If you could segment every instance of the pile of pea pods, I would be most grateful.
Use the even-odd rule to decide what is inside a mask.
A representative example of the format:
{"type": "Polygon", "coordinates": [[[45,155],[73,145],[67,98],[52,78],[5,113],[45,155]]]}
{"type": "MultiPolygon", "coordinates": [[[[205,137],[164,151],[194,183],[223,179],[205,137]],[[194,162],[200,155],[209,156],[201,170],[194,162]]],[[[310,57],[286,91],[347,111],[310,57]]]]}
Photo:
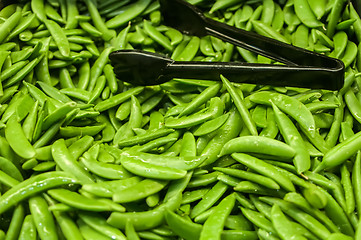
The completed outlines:
{"type": "Polygon", "coordinates": [[[220,82],[177,78],[157,86],[133,86],[116,76],[107,56],[113,51],[123,49],[139,49],[160,53],[179,61],[227,61],[275,64],[271,60],[210,36],[200,37],[186,35],[164,24],[157,0],[26,0],[7,6],[0,12],[0,239],[84,239],[88,240],[119,239],[231,239],[336,240],[361,239],[361,67],[361,18],[348,0],[187,0],[202,10],[206,16],[231,25],[342,60],[345,65],[345,83],[339,91],[235,83],[221,75],[220,82]]]}

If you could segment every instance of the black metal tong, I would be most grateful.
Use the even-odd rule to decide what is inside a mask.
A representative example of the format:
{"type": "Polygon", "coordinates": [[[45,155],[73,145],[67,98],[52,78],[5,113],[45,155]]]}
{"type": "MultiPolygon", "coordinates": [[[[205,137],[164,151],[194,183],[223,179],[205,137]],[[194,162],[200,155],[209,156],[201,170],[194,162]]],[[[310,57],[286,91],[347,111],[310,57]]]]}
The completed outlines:
{"type": "Polygon", "coordinates": [[[161,10],[166,24],[188,34],[200,37],[210,35],[272,59],[283,64],[258,64],[239,62],[226,62],[176,61],[161,55],[138,50],[122,50],[111,53],[109,57],[118,77],[136,85],[151,85],[160,84],[176,77],[180,78],[220,80],[220,73],[233,82],[239,82],[278,86],[289,86],[322,89],[336,90],[342,87],[344,79],[344,65],[342,61],[281,42],[258,34],[233,27],[204,16],[200,10],[183,0],[160,0],[161,10]]]}

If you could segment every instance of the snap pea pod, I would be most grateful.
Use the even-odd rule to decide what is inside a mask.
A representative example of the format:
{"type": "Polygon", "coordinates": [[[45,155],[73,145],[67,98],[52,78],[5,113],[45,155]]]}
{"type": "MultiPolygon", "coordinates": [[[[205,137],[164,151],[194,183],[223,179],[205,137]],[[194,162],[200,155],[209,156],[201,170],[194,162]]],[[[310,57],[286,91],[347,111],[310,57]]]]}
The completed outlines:
{"type": "Polygon", "coordinates": [[[155,180],[150,179],[146,179],[131,187],[115,193],[112,198],[114,202],[116,202],[123,203],[136,201],[147,197],[162,190],[167,184],[169,182],[165,181],[155,180]]]}
{"type": "Polygon", "coordinates": [[[8,121],[5,130],[5,135],[6,139],[13,150],[20,156],[26,159],[29,159],[34,157],[36,153],[34,148],[26,137],[22,128],[20,124],[15,116],[12,116],[8,121]]]}
{"type": "Polygon", "coordinates": [[[281,209],[278,205],[273,205],[271,213],[272,215],[272,222],[277,232],[281,237],[283,239],[293,239],[291,238],[300,239],[307,239],[303,236],[298,234],[295,230],[295,229],[287,227],[285,226],[290,226],[291,223],[286,217],[283,213],[281,209]]]}
{"type": "Polygon", "coordinates": [[[299,174],[310,169],[311,164],[310,157],[307,150],[303,140],[297,129],[289,118],[283,113],[278,109],[276,105],[272,104],[276,121],[279,129],[285,140],[296,152],[293,161],[295,165],[299,174]]]}
{"type": "Polygon", "coordinates": [[[293,118],[306,130],[314,137],[315,131],[315,125],[313,117],[311,113],[304,104],[303,104],[298,100],[289,96],[267,91],[261,91],[250,95],[250,100],[253,102],[270,106],[272,102],[281,110],[289,115],[293,118]],[[285,107],[287,106],[293,106],[291,107],[285,107]]]}
{"type": "Polygon", "coordinates": [[[35,196],[34,196],[29,199],[29,206],[31,214],[33,217],[34,223],[40,238],[47,239],[58,239],[58,236],[56,230],[55,223],[51,214],[48,210],[48,205],[45,199],[39,195],[35,196]]]}
{"type": "Polygon", "coordinates": [[[222,156],[236,152],[258,153],[260,154],[271,155],[276,157],[280,159],[290,159],[294,157],[295,153],[293,149],[289,146],[280,141],[275,140],[270,138],[257,136],[241,136],[243,137],[234,138],[226,143],[223,147],[219,155],[222,156]],[[274,151],[275,148],[278,151],[274,151]]]}
{"type": "Polygon", "coordinates": [[[290,204],[280,199],[268,197],[260,197],[260,200],[265,202],[269,204],[277,204],[285,213],[293,218],[308,229],[314,234],[318,237],[322,239],[328,239],[331,233],[328,230],[328,229],[315,219],[309,215],[301,211],[294,207],[290,204]]]}
{"type": "Polygon", "coordinates": [[[72,174],[75,178],[84,183],[93,183],[93,180],[91,176],[75,159],[71,156],[69,151],[65,144],[65,143],[64,139],[60,139],[53,143],[51,151],[52,151],[52,155],[54,160],[61,169],[66,171],[72,174]]]}
{"type": "Polygon", "coordinates": [[[121,26],[125,24],[130,20],[134,18],[143,12],[150,3],[152,1],[148,0],[139,0],[131,5],[123,14],[119,14],[119,15],[112,18],[106,22],[106,26],[109,28],[116,28],[121,26]]]}
{"type": "Polygon", "coordinates": [[[27,239],[32,240],[36,240],[37,236],[36,228],[35,228],[32,217],[29,213],[29,215],[26,215],[24,219],[23,224],[20,231],[19,236],[19,240],[23,240],[27,239]]]}
{"type": "Polygon", "coordinates": [[[245,125],[251,133],[253,135],[257,136],[258,134],[256,126],[250,115],[249,111],[246,108],[243,100],[236,90],[226,78],[221,75],[221,79],[224,85],[226,86],[227,90],[230,94],[242,118],[245,125]]]}
{"type": "Polygon", "coordinates": [[[325,169],[340,165],[341,164],[354,154],[355,154],[360,147],[359,144],[359,139],[361,135],[361,133],[356,133],[356,134],[339,144],[334,147],[327,152],[323,158],[322,162],[318,165],[314,171],[314,172],[318,172],[325,169]]]}
{"type": "Polygon", "coordinates": [[[164,222],[165,218],[164,217],[166,209],[173,211],[179,207],[181,202],[182,194],[178,193],[171,197],[165,202],[159,205],[155,208],[151,210],[143,212],[128,212],[124,213],[112,212],[108,219],[107,218],[107,223],[113,226],[121,229],[125,229],[126,221],[130,221],[133,225],[136,231],[150,229],[160,225],[164,222]]]}
{"type": "Polygon", "coordinates": [[[46,172],[25,180],[10,189],[0,197],[0,204],[1,202],[0,210],[1,214],[6,211],[13,206],[32,195],[45,191],[49,189],[68,184],[75,184],[79,182],[73,177],[69,174],[65,172],[46,172]]]}
{"type": "Polygon", "coordinates": [[[222,233],[223,227],[225,223],[226,219],[231,212],[235,203],[235,194],[231,194],[226,197],[216,206],[214,210],[204,224],[200,235],[200,239],[219,239],[222,233]]]}
{"type": "Polygon", "coordinates": [[[124,207],[120,206],[119,208],[117,207],[113,207],[117,205],[108,203],[107,201],[103,201],[99,199],[92,199],[66,189],[62,189],[58,188],[59,189],[51,189],[46,192],[50,195],[50,196],[56,200],[76,209],[91,211],[118,211],[120,210],[125,211],[124,207]]]}

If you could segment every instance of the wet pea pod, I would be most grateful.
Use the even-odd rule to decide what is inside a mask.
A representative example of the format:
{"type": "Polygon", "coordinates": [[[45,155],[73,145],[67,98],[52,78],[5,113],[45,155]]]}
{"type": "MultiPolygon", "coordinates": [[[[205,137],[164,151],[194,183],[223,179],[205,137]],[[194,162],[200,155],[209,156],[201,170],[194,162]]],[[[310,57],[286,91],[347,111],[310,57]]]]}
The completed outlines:
{"type": "Polygon", "coordinates": [[[162,190],[168,183],[167,181],[155,180],[149,179],[145,179],[137,184],[131,187],[132,188],[127,188],[121,191],[116,192],[113,196],[112,198],[114,202],[123,203],[131,202],[143,199],[162,190]]]}
{"type": "Polygon", "coordinates": [[[5,130],[5,136],[11,147],[18,155],[26,159],[29,159],[35,156],[35,150],[34,148],[26,137],[22,128],[20,124],[17,120],[16,116],[12,116],[8,121],[5,130]]]}
{"type": "Polygon", "coordinates": [[[130,221],[134,227],[136,231],[150,229],[160,225],[165,221],[165,211],[168,210],[173,211],[179,207],[181,202],[181,193],[177,193],[166,201],[162,203],[155,208],[151,210],[143,212],[131,212],[119,213],[115,212],[111,213],[111,214],[107,220],[107,223],[113,226],[121,229],[125,229],[126,222],[130,221]]]}
{"type": "Polygon", "coordinates": [[[53,198],[58,201],[76,209],[80,209],[82,210],[99,212],[104,211],[117,211],[121,210],[125,211],[125,208],[121,206],[116,206],[116,204],[111,203],[111,204],[107,201],[103,201],[100,199],[94,199],[88,198],[75,192],[66,189],[62,189],[58,188],[60,189],[52,189],[47,191],[48,194],[53,198]]]}
{"type": "Polygon", "coordinates": [[[295,155],[293,161],[298,173],[301,173],[308,170],[311,165],[310,157],[303,140],[301,136],[296,127],[288,117],[278,109],[276,105],[272,104],[273,109],[274,111],[275,119],[282,135],[287,143],[295,150],[295,155]]]}
{"type": "Polygon", "coordinates": [[[311,113],[304,104],[303,104],[298,100],[289,96],[267,91],[261,91],[250,95],[250,100],[253,102],[270,106],[272,102],[281,110],[289,115],[297,121],[305,130],[309,132],[312,137],[315,133],[315,129],[316,129],[313,117],[311,113]]]}
{"type": "Polygon", "coordinates": [[[361,135],[357,132],[356,134],[349,138],[343,142],[337,145],[328,151],[323,158],[321,163],[317,166],[314,172],[317,172],[337,166],[341,164],[347,160],[350,157],[356,153],[359,148],[358,143],[359,145],[358,137],[359,139],[361,135]]]}
{"type": "Polygon", "coordinates": [[[63,172],[46,172],[48,173],[43,173],[28,179],[27,179],[13,187],[3,195],[0,198],[0,202],[2,202],[0,210],[2,213],[6,211],[13,206],[23,200],[37,193],[40,193],[52,188],[69,184],[75,184],[79,182],[67,173],[63,172]]]}
{"type": "Polygon", "coordinates": [[[243,137],[234,138],[226,143],[222,149],[220,155],[221,156],[234,153],[236,152],[240,153],[244,152],[245,153],[255,153],[265,155],[266,157],[269,155],[281,159],[291,159],[295,156],[295,151],[288,145],[280,141],[275,140],[270,138],[257,136],[241,136],[243,137]]]}
{"type": "Polygon", "coordinates": [[[261,174],[271,178],[272,179],[277,182],[280,186],[286,190],[291,192],[295,191],[295,188],[293,184],[290,179],[289,179],[285,176],[279,173],[272,165],[265,162],[249,155],[242,153],[235,153],[231,154],[232,158],[245,165],[249,168],[260,173],[261,174]]]}
{"type": "Polygon", "coordinates": [[[80,156],[79,162],[83,164],[89,171],[97,175],[98,176],[108,179],[124,179],[132,176],[134,175],[130,174],[127,170],[125,170],[123,166],[114,164],[101,162],[97,161],[94,157],[89,154],[85,153],[82,158],[80,156]]]}
{"type": "Polygon", "coordinates": [[[217,97],[215,97],[210,100],[210,104],[208,108],[200,111],[191,115],[178,118],[169,117],[165,119],[165,126],[169,128],[186,128],[198,125],[203,123],[216,117],[221,115],[223,113],[224,107],[223,102],[217,97]]]}

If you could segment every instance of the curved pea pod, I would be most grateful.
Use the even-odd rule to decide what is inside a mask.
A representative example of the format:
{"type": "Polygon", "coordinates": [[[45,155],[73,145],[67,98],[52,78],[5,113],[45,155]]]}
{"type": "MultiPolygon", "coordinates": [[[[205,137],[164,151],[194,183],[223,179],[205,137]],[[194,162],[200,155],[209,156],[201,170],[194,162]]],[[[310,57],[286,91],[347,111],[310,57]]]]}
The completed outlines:
{"type": "Polygon", "coordinates": [[[59,189],[52,189],[47,191],[48,194],[53,198],[58,201],[76,209],[84,210],[89,211],[96,211],[94,212],[101,211],[125,211],[125,208],[119,205],[115,206],[106,201],[102,201],[101,199],[94,199],[86,197],[78,193],[65,189],[57,188],[59,189]]]}
{"type": "Polygon", "coordinates": [[[0,214],[5,212],[15,205],[24,200],[35,194],[43,192],[49,189],[69,184],[77,184],[78,182],[73,176],[68,173],[60,171],[55,172],[49,172],[43,173],[27,179],[11,188],[0,197],[0,214]]]}
{"type": "Polygon", "coordinates": [[[145,179],[131,187],[115,192],[112,197],[113,201],[119,203],[124,203],[136,201],[142,199],[143,199],[162,190],[168,183],[168,181],[159,180],[151,179],[145,179]]]}
{"type": "Polygon", "coordinates": [[[275,104],[272,104],[274,112],[275,119],[282,135],[286,142],[288,144],[294,149],[295,155],[293,161],[295,166],[298,173],[301,173],[308,170],[311,164],[310,157],[302,137],[293,123],[285,114],[281,112],[275,104]]]}
{"type": "Polygon", "coordinates": [[[207,239],[216,239],[221,237],[223,228],[227,218],[230,214],[233,209],[233,207],[235,203],[236,198],[234,193],[229,195],[223,199],[221,201],[215,208],[204,224],[200,236],[200,240],[207,239]]]}
{"type": "Polygon", "coordinates": [[[243,126],[243,123],[240,115],[237,109],[233,108],[230,112],[230,115],[227,120],[225,124],[218,130],[217,131],[215,136],[210,140],[206,146],[202,151],[200,155],[202,156],[206,156],[207,158],[202,164],[202,166],[205,166],[211,164],[217,160],[218,159],[218,155],[223,147],[225,143],[237,136],[241,130],[243,126]]]}
{"type": "Polygon", "coordinates": [[[158,129],[155,129],[147,131],[145,134],[138,135],[119,140],[117,143],[117,146],[120,147],[127,147],[146,143],[152,140],[154,140],[167,135],[174,132],[175,131],[174,129],[166,128],[162,128],[158,129]]]}
{"type": "Polygon", "coordinates": [[[165,218],[167,223],[172,230],[178,235],[184,238],[185,239],[194,240],[198,240],[202,229],[202,225],[200,224],[195,223],[186,219],[186,218],[182,217],[171,211],[167,209],[165,212],[165,218]]]}
{"type": "Polygon", "coordinates": [[[237,152],[258,153],[262,154],[269,155],[279,158],[286,159],[292,159],[295,154],[295,150],[288,145],[280,141],[266,137],[256,136],[242,136],[237,138],[233,138],[224,145],[221,151],[220,156],[231,154],[237,152]]]}
{"type": "Polygon", "coordinates": [[[40,238],[43,239],[49,239],[54,240],[58,239],[57,237],[56,226],[52,215],[50,211],[48,211],[48,207],[49,207],[45,199],[41,196],[37,195],[30,198],[28,202],[29,203],[29,207],[33,220],[40,238]]]}
{"type": "Polygon", "coordinates": [[[132,159],[134,161],[140,161],[144,163],[147,163],[159,166],[161,166],[173,168],[181,170],[190,170],[194,169],[200,165],[205,159],[205,157],[197,157],[187,156],[179,157],[160,155],[153,154],[141,152],[131,151],[126,151],[122,153],[121,157],[126,158],[132,159]]]}
{"type": "Polygon", "coordinates": [[[311,112],[307,108],[303,103],[296,99],[285,95],[273,92],[265,91],[260,91],[250,95],[250,101],[260,104],[264,104],[270,106],[272,101],[277,107],[297,121],[301,127],[302,127],[306,130],[314,137],[316,130],[315,122],[311,112]]]}
{"type": "Polygon", "coordinates": [[[64,171],[66,171],[70,173],[77,179],[84,184],[85,183],[92,183],[94,182],[91,175],[76,161],[70,153],[65,144],[65,143],[64,139],[59,139],[53,143],[51,150],[53,158],[57,165],[64,171]]]}
{"type": "Polygon", "coordinates": [[[233,153],[231,156],[237,161],[245,165],[249,168],[272,179],[277,182],[280,186],[286,190],[291,192],[295,191],[295,188],[293,184],[290,179],[286,176],[282,174],[272,165],[256,158],[246,154],[242,153],[233,153]]]}
{"type": "Polygon", "coordinates": [[[327,204],[327,196],[321,191],[319,191],[317,187],[313,185],[310,185],[309,187],[303,190],[303,194],[305,198],[308,202],[310,204],[314,207],[320,209],[324,208],[327,204]]]}
{"type": "Polygon", "coordinates": [[[79,215],[80,219],[86,223],[89,226],[97,231],[102,233],[112,239],[126,240],[124,239],[126,239],[123,233],[118,229],[114,228],[114,227],[109,225],[104,218],[100,214],[91,212],[80,212],[79,215]]]}
{"type": "Polygon", "coordinates": [[[210,105],[206,111],[201,111],[197,113],[179,118],[176,118],[170,117],[165,120],[165,126],[171,128],[186,128],[198,125],[214,118],[221,115],[222,114],[224,109],[224,105],[222,101],[219,97],[215,97],[210,100],[210,105]]]}
{"type": "Polygon", "coordinates": [[[15,115],[13,115],[7,122],[5,129],[5,137],[8,142],[10,146],[14,151],[17,154],[21,157],[27,159],[33,158],[34,157],[36,153],[34,148],[30,143],[26,137],[22,128],[15,115]]]}
{"type": "Polygon", "coordinates": [[[145,162],[136,158],[132,158],[124,154],[122,154],[120,158],[120,161],[123,167],[130,172],[136,175],[144,177],[165,180],[179,179],[184,177],[187,173],[187,171],[183,169],[179,169],[167,166],[160,166],[153,163],[145,162]]]}
{"type": "Polygon", "coordinates": [[[297,16],[298,16],[302,23],[304,23],[307,27],[311,28],[315,28],[319,27],[323,25],[316,17],[312,11],[312,10],[307,0],[294,0],[294,9],[297,16]]]}
{"type": "Polygon", "coordinates": [[[6,158],[0,156],[0,170],[4,172],[15,179],[19,181],[23,181],[24,180],[22,175],[18,168],[15,166],[13,162],[6,158]]]}
{"type": "Polygon", "coordinates": [[[230,114],[228,113],[225,114],[218,117],[208,121],[204,123],[200,126],[196,130],[193,134],[195,135],[193,136],[202,136],[210,133],[217,130],[218,129],[226,122],[230,114]]]}
{"type": "Polygon", "coordinates": [[[294,228],[290,228],[291,221],[287,219],[287,218],[284,214],[279,206],[275,204],[272,208],[271,213],[271,219],[277,233],[283,238],[281,239],[293,239],[306,240],[306,238],[302,236],[298,235],[294,228]]]}
{"type": "Polygon", "coordinates": [[[269,203],[267,204],[278,205],[281,209],[281,210],[294,219],[319,238],[327,240],[331,233],[330,232],[327,228],[316,219],[304,212],[295,207],[294,205],[285,201],[284,200],[271,197],[260,197],[259,199],[264,202],[269,203]]]}
{"type": "Polygon", "coordinates": [[[124,179],[132,176],[134,175],[130,174],[127,170],[125,170],[123,166],[109,163],[100,162],[95,159],[90,154],[84,153],[84,157],[80,157],[80,162],[91,172],[97,175],[106,179],[124,179]]]}
{"type": "Polygon", "coordinates": [[[361,132],[359,132],[344,141],[329,150],[324,156],[321,163],[317,166],[314,172],[319,172],[325,169],[328,169],[339,165],[346,161],[348,159],[358,151],[361,147],[361,132]]]}
{"type": "Polygon", "coordinates": [[[105,122],[100,124],[98,124],[86,126],[81,127],[73,126],[60,127],[59,132],[61,136],[71,138],[71,137],[75,137],[85,135],[95,136],[96,135],[103,130],[106,126],[105,122]]]}
{"type": "Polygon", "coordinates": [[[137,231],[146,230],[154,228],[162,224],[165,220],[164,216],[166,210],[173,211],[179,207],[181,203],[182,195],[181,193],[177,193],[166,201],[161,204],[155,208],[151,210],[142,212],[127,212],[123,213],[115,212],[111,213],[111,214],[107,220],[107,224],[108,223],[113,226],[124,230],[127,222],[131,222],[137,231]]]}

